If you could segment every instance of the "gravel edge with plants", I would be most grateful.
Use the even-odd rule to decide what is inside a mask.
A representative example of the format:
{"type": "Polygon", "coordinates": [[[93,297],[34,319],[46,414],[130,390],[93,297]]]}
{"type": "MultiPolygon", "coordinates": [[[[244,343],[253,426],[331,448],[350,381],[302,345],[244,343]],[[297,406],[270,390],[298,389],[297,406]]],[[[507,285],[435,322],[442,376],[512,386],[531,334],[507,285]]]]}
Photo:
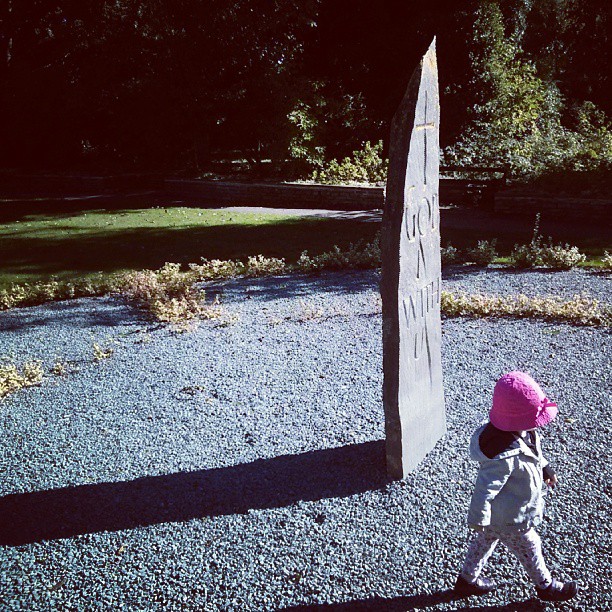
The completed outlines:
{"type": "MultiPolygon", "coordinates": [[[[384,418],[381,402],[382,371],[378,272],[364,271],[232,280],[207,284],[207,296],[219,295],[222,314],[185,334],[146,321],[139,312],[114,298],[83,299],[0,313],[0,354],[22,361],[41,359],[47,372],[59,361],[67,366],[56,376],[48,374],[40,386],[27,388],[0,401],[0,544],[0,607],[9,610],[87,609],[206,610],[459,610],[475,604],[494,610],[543,610],[516,561],[500,548],[489,566],[501,589],[481,600],[450,601],[448,593],[465,551],[465,514],[476,469],[467,456],[468,436],[486,414],[495,378],[513,368],[529,370],[560,407],[560,417],[544,431],[543,447],[560,475],[560,486],[549,499],[542,534],[549,566],[559,578],[576,577],[584,589],[564,610],[611,610],[610,530],[606,528],[612,511],[610,474],[610,338],[608,330],[526,320],[448,319],[443,321],[443,355],[448,433],[411,476],[402,481],[388,483],[384,471],[384,418]],[[113,349],[106,358],[95,359],[94,344],[113,349]]],[[[463,269],[445,272],[445,290],[502,294],[525,293],[571,296],[578,285],[594,297],[606,297],[607,277],[575,271],[554,274],[463,269]]]]}

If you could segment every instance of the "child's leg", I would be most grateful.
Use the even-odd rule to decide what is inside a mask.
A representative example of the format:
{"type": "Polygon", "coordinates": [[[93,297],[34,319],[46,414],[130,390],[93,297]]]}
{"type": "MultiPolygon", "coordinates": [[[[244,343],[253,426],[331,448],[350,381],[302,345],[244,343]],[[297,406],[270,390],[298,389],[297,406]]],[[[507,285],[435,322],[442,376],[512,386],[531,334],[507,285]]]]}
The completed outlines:
{"type": "Polygon", "coordinates": [[[474,583],[484,568],[499,541],[497,536],[492,533],[486,528],[475,533],[470,543],[460,575],[469,583],[474,583]]]}
{"type": "Polygon", "coordinates": [[[503,542],[517,557],[536,586],[540,588],[546,588],[551,584],[552,578],[544,560],[542,553],[541,540],[537,532],[532,527],[528,531],[518,532],[509,531],[498,534],[503,542]]]}

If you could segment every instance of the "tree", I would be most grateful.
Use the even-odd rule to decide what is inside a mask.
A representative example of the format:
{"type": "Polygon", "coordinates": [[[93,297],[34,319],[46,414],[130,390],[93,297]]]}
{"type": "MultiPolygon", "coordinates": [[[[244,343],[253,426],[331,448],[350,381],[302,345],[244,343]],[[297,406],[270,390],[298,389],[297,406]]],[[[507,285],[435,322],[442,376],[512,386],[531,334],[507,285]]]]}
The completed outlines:
{"type": "Polygon", "coordinates": [[[3,164],[76,164],[93,153],[108,164],[174,167],[198,164],[207,154],[222,126],[223,137],[232,140],[232,129],[239,130],[242,146],[253,149],[269,138],[278,114],[285,117],[292,105],[288,92],[292,92],[302,48],[303,32],[312,25],[312,14],[319,0],[244,0],[240,1],[156,0],[95,0],[91,2],[34,0],[29,3],[11,4],[3,44],[6,59],[2,75],[4,81],[0,101],[0,129],[7,146],[3,164]]]}
{"type": "Polygon", "coordinates": [[[555,81],[549,78],[556,68],[547,61],[543,61],[547,70],[538,69],[538,65],[524,53],[520,41],[526,36],[530,4],[523,3],[524,14],[509,21],[505,21],[499,0],[482,0],[476,14],[473,45],[471,50],[472,72],[471,86],[475,102],[470,122],[455,145],[447,150],[447,155],[453,162],[468,165],[506,165],[515,176],[526,178],[561,169],[585,170],[605,166],[612,161],[610,146],[610,126],[605,115],[593,105],[579,104],[576,109],[580,129],[571,129],[566,123],[566,101],[555,81]]]}

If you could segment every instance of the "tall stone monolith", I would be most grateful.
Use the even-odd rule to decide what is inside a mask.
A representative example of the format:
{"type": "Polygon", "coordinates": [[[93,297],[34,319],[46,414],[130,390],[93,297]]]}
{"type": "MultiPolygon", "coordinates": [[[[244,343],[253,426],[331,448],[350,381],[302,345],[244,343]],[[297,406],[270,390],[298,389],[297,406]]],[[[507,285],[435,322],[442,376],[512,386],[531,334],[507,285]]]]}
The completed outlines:
{"type": "Polygon", "coordinates": [[[441,326],[440,309],[441,287],[439,188],[439,101],[435,38],[412,76],[402,101],[392,121],[390,145],[390,160],[382,228],[382,268],[381,291],[383,307],[383,358],[384,380],[383,397],[385,412],[387,467],[390,478],[403,478],[419,463],[446,431],[446,423],[441,362],[441,326]]]}

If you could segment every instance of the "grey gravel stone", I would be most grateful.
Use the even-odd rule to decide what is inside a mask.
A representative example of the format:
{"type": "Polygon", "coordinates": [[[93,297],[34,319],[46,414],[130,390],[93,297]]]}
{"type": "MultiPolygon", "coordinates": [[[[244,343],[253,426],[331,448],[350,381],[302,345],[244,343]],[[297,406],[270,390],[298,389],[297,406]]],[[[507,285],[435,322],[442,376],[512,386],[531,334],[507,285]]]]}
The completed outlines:
{"type": "MultiPolygon", "coordinates": [[[[384,463],[380,313],[376,273],[370,271],[221,282],[208,286],[208,294],[220,294],[228,324],[206,320],[194,332],[178,334],[145,321],[138,312],[114,299],[87,299],[0,313],[0,355],[42,360],[48,369],[57,358],[71,361],[73,372],[63,377],[48,376],[40,387],[26,389],[0,402],[0,608],[8,610],[90,609],[163,610],[457,610],[479,605],[491,610],[552,610],[539,602],[516,560],[500,547],[491,560],[490,571],[501,589],[481,600],[450,600],[448,594],[465,552],[465,516],[476,469],[467,456],[468,435],[486,415],[494,382],[502,372],[516,368],[529,370],[560,407],[560,417],[543,431],[543,445],[561,480],[548,502],[542,533],[548,563],[556,577],[579,579],[583,590],[565,610],[611,610],[610,463],[610,336],[605,330],[523,320],[444,319],[442,341],[448,433],[405,481],[387,482],[384,463]],[[113,341],[114,354],[99,364],[93,361],[92,338],[113,341]]],[[[513,294],[519,285],[559,295],[579,285],[605,298],[607,278],[583,272],[514,275],[488,271],[446,275],[446,288],[513,294]]]]}

